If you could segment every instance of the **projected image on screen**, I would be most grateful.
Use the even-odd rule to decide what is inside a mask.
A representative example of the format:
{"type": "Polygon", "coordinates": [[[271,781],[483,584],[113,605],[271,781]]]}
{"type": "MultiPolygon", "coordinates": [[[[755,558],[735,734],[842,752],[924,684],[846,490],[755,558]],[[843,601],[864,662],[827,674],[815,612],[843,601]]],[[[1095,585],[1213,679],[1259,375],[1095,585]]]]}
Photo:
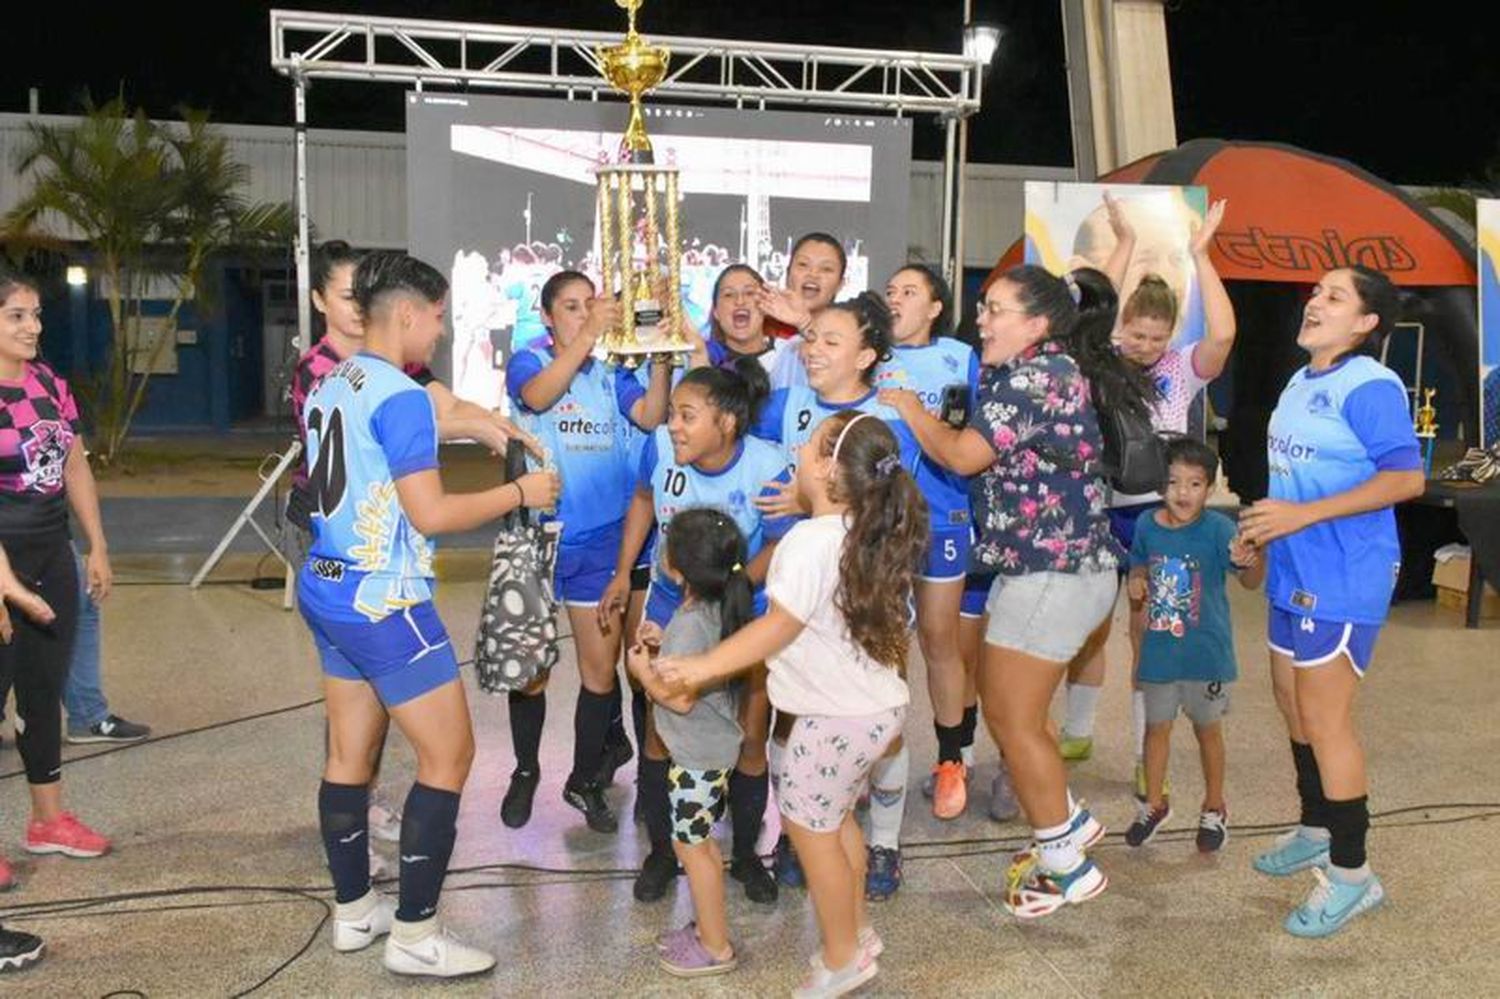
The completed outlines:
{"type": "MultiPolygon", "coordinates": [[[[510,356],[546,335],[538,298],[547,278],[563,269],[577,269],[599,282],[594,168],[616,154],[626,111],[621,105],[565,103],[535,99],[457,98],[414,94],[409,109],[409,179],[413,252],[450,271],[452,340],[447,372],[458,395],[492,406],[504,406],[501,372],[510,356]]],[[[806,231],[827,231],[842,241],[850,262],[840,297],[858,292],[892,271],[905,257],[909,131],[901,123],[865,118],[705,109],[652,108],[649,123],[657,162],[681,170],[682,295],[688,320],[702,330],[709,319],[713,283],[725,265],[748,262],[771,283],[782,283],[793,242],[806,231]]]]}

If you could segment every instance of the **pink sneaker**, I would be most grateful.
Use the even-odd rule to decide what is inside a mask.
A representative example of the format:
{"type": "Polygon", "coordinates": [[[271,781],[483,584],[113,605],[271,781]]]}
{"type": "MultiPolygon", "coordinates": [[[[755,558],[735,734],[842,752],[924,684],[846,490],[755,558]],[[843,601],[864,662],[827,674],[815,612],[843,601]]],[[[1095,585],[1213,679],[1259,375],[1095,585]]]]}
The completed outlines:
{"type": "Polygon", "coordinates": [[[24,846],[28,852],[36,854],[58,853],[77,858],[91,858],[100,856],[108,852],[111,846],[110,840],[81,823],[72,813],[64,812],[51,822],[45,823],[32,820],[28,823],[24,846]]]}
{"type": "Polygon", "coordinates": [[[4,891],[15,887],[16,882],[13,870],[7,859],[3,856],[0,856],[0,891],[4,891]]]}

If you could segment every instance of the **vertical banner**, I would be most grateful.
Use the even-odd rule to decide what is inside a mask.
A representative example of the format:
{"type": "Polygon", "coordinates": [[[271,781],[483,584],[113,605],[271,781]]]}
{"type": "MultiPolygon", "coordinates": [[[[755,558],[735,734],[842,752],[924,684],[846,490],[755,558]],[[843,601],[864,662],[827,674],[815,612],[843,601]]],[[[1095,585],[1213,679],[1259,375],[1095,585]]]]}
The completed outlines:
{"type": "Polygon", "coordinates": [[[1500,200],[1478,199],[1477,204],[1478,290],[1480,334],[1480,378],[1481,446],[1488,448],[1500,443],[1500,200]]]}

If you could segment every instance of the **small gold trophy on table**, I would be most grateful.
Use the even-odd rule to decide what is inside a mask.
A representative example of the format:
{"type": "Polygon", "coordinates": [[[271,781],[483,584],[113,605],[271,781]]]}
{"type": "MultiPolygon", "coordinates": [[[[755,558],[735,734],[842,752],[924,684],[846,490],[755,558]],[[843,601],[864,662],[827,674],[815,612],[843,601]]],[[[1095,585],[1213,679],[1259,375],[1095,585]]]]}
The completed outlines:
{"type": "Polygon", "coordinates": [[[599,349],[607,361],[633,367],[652,355],[668,354],[680,359],[691,349],[682,336],[681,265],[679,173],[675,166],[656,166],[651,143],[645,129],[641,98],[664,79],[670,54],[666,48],[648,45],[636,31],[636,15],[644,0],[615,0],[628,14],[628,31],[623,44],[599,49],[597,54],[605,79],[630,98],[630,114],[618,164],[602,163],[596,170],[602,295],[619,297],[622,308],[621,326],[604,334],[599,349]]]}
{"type": "Polygon", "coordinates": [[[1433,401],[1436,390],[1427,387],[1423,404],[1418,408],[1414,424],[1415,436],[1424,441],[1423,447],[1424,455],[1424,473],[1430,479],[1435,447],[1435,440],[1439,425],[1436,418],[1437,414],[1433,401]]]}

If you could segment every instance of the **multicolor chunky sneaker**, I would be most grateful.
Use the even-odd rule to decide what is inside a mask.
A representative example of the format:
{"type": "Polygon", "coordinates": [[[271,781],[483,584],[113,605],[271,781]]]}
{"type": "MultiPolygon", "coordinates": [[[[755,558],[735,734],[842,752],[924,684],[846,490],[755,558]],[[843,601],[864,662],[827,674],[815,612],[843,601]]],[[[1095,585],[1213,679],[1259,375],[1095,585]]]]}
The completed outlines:
{"type": "Polygon", "coordinates": [[[1069,835],[1077,837],[1079,848],[1084,851],[1096,844],[1106,835],[1106,827],[1095,818],[1088,809],[1079,802],[1070,821],[1069,835]]]}
{"type": "Polygon", "coordinates": [[[1170,801],[1164,800],[1161,806],[1154,809],[1145,804],[1139,805],[1137,818],[1125,833],[1125,842],[1132,847],[1139,847],[1147,845],[1172,816],[1170,801]]]}
{"type": "Polygon", "coordinates": [[[1352,919],[1381,905],[1386,898],[1381,881],[1373,873],[1360,883],[1346,883],[1329,877],[1320,866],[1312,868],[1317,883],[1307,899],[1287,917],[1283,927],[1292,935],[1304,938],[1319,938],[1329,936],[1339,931],[1352,919]]]}
{"type": "Polygon", "coordinates": [[[1034,919],[1048,915],[1067,904],[1077,904],[1100,895],[1108,885],[1108,878],[1091,860],[1084,858],[1073,870],[1061,873],[1044,870],[1034,849],[1016,855],[1007,871],[1003,904],[1007,911],[1019,918],[1034,919]]]}
{"type": "Polygon", "coordinates": [[[1311,868],[1325,868],[1329,861],[1330,839],[1307,837],[1300,826],[1276,838],[1272,849],[1256,857],[1253,862],[1254,868],[1261,873],[1276,877],[1284,877],[1311,868]]]}
{"type": "Polygon", "coordinates": [[[900,850],[874,846],[870,846],[868,852],[865,896],[868,901],[884,901],[894,895],[901,885],[902,878],[901,857],[900,850]]]}
{"type": "Polygon", "coordinates": [[[1196,836],[1196,844],[1199,851],[1203,853],[1218,852],[1228,840],[1227,807],[1217,810],[1205,810],[1200,813],[1198,830],[1196,836]]]}

